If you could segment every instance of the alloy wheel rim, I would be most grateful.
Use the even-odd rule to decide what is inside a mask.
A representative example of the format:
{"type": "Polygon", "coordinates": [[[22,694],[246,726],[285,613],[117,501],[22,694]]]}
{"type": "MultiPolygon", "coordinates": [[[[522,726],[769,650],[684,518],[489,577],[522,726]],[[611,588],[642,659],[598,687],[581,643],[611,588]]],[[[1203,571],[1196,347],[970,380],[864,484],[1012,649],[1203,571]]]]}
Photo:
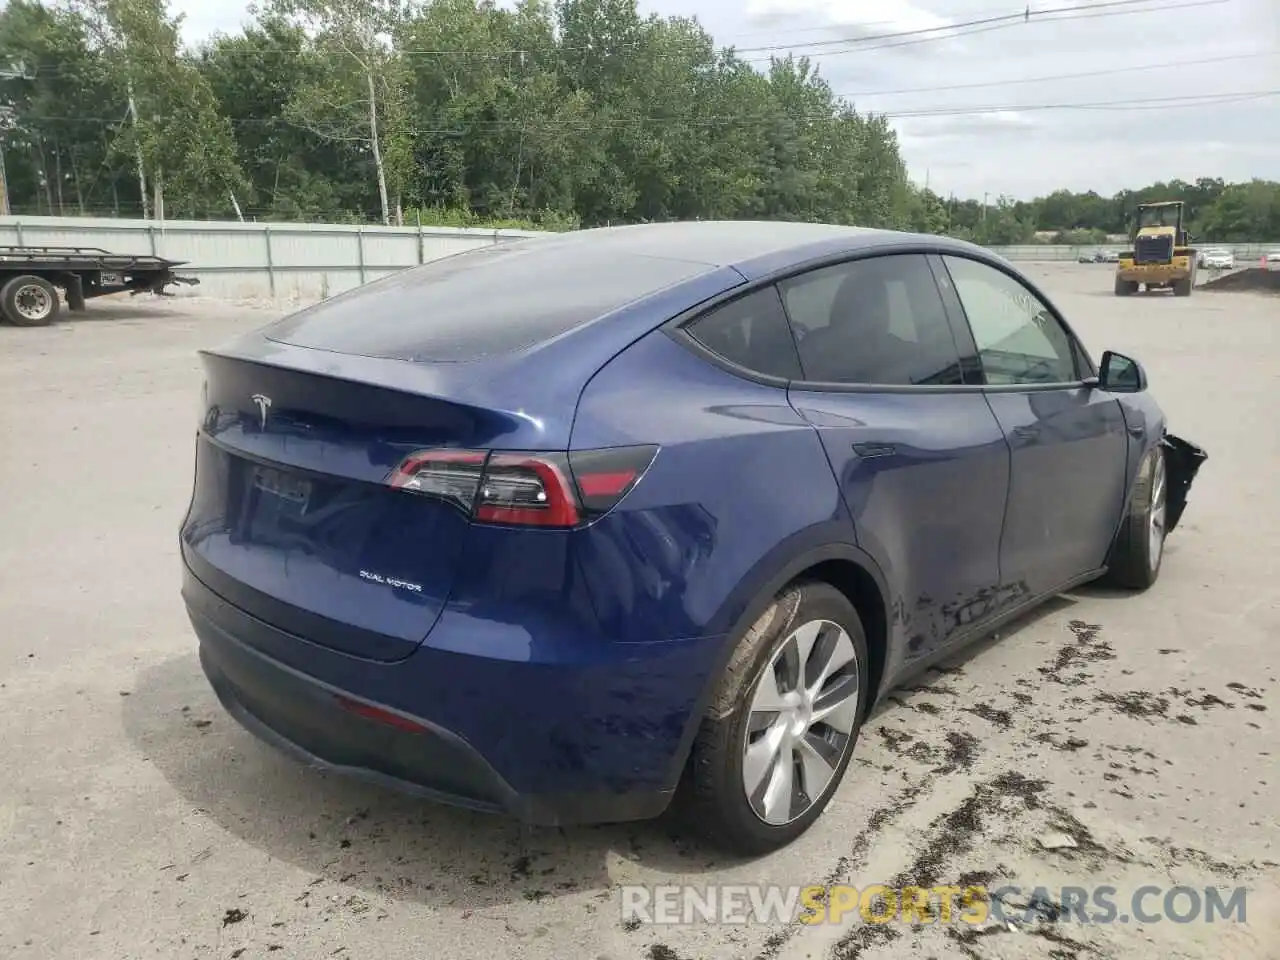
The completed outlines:
{"type": "Polygon", "coordinates": [[[35,284],[28,284],[19,288],[15,296],[15,309],[24,319],[37,320],[42,319],[50,313],[52,301],[47,290],[35,284]]]}
{"type": "Polygon", "coordinates": [[[1153,468],[1151,505],[1148,519],[1149,531],[1149,555],[1153,570],[1157,567],[1161,559],[1166,529],[1166,516],[1167,492],[1165,462],[1163,456],[1157,456],[1153,468]]]}
{"type": "Polygon", "coordinates": [[[813,620],[792,631],[760,674],[752,692],[743,746],[742,784],[752,810],[760,820],[772,826],[783,826],[799,818],[824,796],[851,745],[858,710],[861,676],[856,649],[846,629],[829,620],[813,620]]]}

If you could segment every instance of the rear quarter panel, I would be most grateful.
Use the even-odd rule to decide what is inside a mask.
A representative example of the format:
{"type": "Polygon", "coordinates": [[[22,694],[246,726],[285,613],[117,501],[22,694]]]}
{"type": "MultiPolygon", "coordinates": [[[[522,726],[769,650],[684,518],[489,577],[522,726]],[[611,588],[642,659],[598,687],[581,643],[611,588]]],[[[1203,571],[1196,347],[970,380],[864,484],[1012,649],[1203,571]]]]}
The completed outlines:
{"type": "Polygon", "coordinates": [[[646,443],[661,447],[648,473],[618,507],[578,536],[577,553],[603,634],[619,642],[647,642],[727,634],[772,576],[794,558],[831,542],[854,544],[853,530],[817,434],[789,405],[785,389],[746,381],[697,357],[658,330],[632,345],[601,370],[584,390],[570,440],[575,449],[646,443]]]}

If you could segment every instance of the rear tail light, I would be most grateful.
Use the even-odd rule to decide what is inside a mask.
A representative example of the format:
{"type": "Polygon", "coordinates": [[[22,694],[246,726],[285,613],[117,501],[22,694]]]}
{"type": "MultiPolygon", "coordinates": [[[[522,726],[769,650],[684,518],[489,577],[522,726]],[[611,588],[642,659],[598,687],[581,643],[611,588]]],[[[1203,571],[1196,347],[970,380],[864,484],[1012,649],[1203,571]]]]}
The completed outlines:
{"type": "Polygon", "coordinates": [[[580,525],[608,512],[629,492],[651,464],[657,452],[656,446],[636,446],[564,453],[518,453],[441,449],[417,451],[406,457],[390,474],[387,482],[398,489],[439,499],[462,509],[477,523],[564,528],[580,525]]]}
{"type": "Polygon", "coordinates": [[[439,498],[470,512],[482,479],[486,457],[486,453],[475,451],[441,450],[426,450],[410,454],[397,467],[387,479],[391,486],[439,498]]]}

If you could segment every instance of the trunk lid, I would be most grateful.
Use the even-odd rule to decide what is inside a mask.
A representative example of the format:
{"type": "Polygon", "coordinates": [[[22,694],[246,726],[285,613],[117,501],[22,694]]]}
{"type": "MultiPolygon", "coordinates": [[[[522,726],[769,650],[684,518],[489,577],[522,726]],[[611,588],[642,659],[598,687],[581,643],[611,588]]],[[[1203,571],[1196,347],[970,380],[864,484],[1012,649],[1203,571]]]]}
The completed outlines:
{"type": "MultiPolygon", "coordinates": [[[[192,501],[181,531],[182,552],[193,573],[223,598],[261,620],[310,641],[369,659],[392,661],[409,655],[429,632],[448,597],[470,524],[462,510],[439,500],[410,495],[387,485],[388,476],[407,454],[426,448],[491,448],[507,439],[534,445],[560,438],[531,436],[526,420],[445,397],[390,388],[355,378],[338,357],[305,359],[330,367],[327,374],[277,355],[272,365],[224,354],[205,354],[205,414],[197,444],[196,472],[192,501]]],[[[436,379],[434,386],[447,392],[448,384],[436,379]]]]}

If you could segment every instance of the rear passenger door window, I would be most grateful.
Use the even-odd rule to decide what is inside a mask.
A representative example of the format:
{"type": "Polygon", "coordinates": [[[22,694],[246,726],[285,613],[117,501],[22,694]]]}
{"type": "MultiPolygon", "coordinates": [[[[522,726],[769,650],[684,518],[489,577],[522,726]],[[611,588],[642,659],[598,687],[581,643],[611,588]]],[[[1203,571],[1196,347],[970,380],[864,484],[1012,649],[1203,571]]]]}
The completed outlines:
{"type": "Polygon", "coordinates": [[[766,287],[722,305],[692,322],[684,331],[701,346],[721,358],[752,373],[788,380],[800,379],[801,375],[795,344],[776,287],[766,287]]]}
{"type": "Polygon", "coordinates": [[[987,264],[961,257],[945,256],[944,260],[962,305],[975,341],[987,384],[999,385],[1071,383],[1080,379],[1076,353],[1071,336],[1046,304],[1019,281],[987,264]]]}
{"type": "Polygon", "coordinates": [[[909,254],[866,258],[815,270],[780,283],[782,298],[792,323],[805,380],[813,382],[873,385],[954,385],[963,383],[955,339],[932,271],[924,255],[909,254]]]}

